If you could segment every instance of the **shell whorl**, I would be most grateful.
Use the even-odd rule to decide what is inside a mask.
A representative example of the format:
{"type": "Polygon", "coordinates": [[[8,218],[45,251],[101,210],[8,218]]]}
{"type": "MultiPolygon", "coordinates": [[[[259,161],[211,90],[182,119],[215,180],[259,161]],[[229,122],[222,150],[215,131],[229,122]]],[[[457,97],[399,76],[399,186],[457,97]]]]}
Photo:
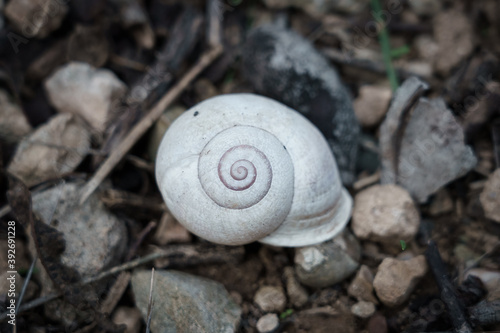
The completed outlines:
{"type": "Polygon", "coordinates": [[[231,209],[244,209],[253,206],[261,201],[266,196],[273,185],[273,172],[277,172],[278,178],[274,180],[274,186],[288,184],[292,189],[279,188],[283,191],[293,191],[293,179],[284,182],[280,178],[287,174],[293,174],[293,166],[291,160],[282,143],[272,134],[264,130],[250,126],[235,126],[217,133],[202,150],[198,163],[198,174],[201,186],[207,195],[219,206],[231,209]],[[289,161],[284,163],[283,159],[289,161]]]}

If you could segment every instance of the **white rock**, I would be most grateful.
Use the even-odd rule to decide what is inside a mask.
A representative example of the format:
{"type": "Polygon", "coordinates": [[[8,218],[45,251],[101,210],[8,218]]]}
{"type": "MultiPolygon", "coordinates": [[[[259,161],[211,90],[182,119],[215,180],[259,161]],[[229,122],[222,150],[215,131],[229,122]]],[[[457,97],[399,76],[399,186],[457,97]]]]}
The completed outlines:
{"type": "Polygon", "coordinates": [[[351,308],[351,312],[356,316],[365,319],[370,317],[375,313],[376,309],[375,305],[373,303],[364,301],[360,301],[352,306],[351,308]]]}
{"type": "Polygon", "coordinates": [[[125,84],[117,78],[115,74],[108,70],[104,69],[97,69],[85,63],[77,62],[72,62],[62,67],[49,77],[45,83],[45,87],[51,104],[60,112],[65,112],[79,115],[89,123],[98,133],[102,133],[105,129],[106,124],[112,104],[116,102],[125,93],[127,88],[125,84]]]}
{"type": "Polygon", "coordinates": [[[500,224],[500,167],[495,172],[491,174],[480,196],[480,201],[485,213],[486,217],[500,224]]]}
{"type": "Polygon", "coordinates": [[[385,258],[379,266],[373,284],[374,288],[379,299],[386,305],[391,307],[400,305],[408,299],[419,281],[426,273],[428,268],[425,258],[422,254],[410,260],[402,261],[391,258],[385,258]]]}
{"type": "Polygon", "coordinates": [[[412,239],[417,232],[420,220],[418,212],[414,203],[408,192],[400,186],[389,184],[385,185],[374,185],[358,193],[355,198],[352,221],[352,228],[357,237],[385,243],[397,243],[401,240],[408,241],[412,239]]]}
{"type": "Polygon", "coordinates": [[[274,331],[279,325],[279,319],[277,315],[273,313],[270,313],[265,315],[259,319],[256,325],[258,332],[263,333],[268,333],[274,331]]]}
{"type": "Polygon", "coordinates": [[[282,289],[282,288],[274,286],[264,286],[258,289],[254,297],[254,301],[263,311],[270,312],[281,312],[285,309],[286,301],[286,297],[282,289]]]}
{"type": "Polygon", "coordinates": [[[85,156],[90,146],[90,135],[88,131],[81,120],[74,116],[69,114],[62,114],[54,117],[47,123],[43,125],[22,141],[18,146],[15,154],[8,167],[8,171],[22,180],[28,186],[32,186],[48,179],[60,177],[61,175],[72,171],[78,166],[85,156]]]}
{"type": "Polygon", "coordinates": [[[356,116],[360,123],[364,127],[371,127],[379,124],[387,112],[392,93],[391,89],[388,87],[372,85],[364,85],[359,90],[359,95],[355,100],[353,105],[356,116]]]}

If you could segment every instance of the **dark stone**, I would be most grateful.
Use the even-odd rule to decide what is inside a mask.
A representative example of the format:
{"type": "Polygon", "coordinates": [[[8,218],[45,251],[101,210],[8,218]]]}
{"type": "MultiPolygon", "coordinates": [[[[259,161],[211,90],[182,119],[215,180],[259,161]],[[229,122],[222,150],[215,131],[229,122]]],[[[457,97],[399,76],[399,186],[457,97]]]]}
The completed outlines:
{"type": "Polygon", "coordinates": [[[336,160],[343,183],[349,186],[354,180],[354,173],[360,128],[354,113],[349,93],[343,85],[336,71],[319,52],[315,50],[311,43],[295,32],[274,26],[262,26],[251,31],[243,48],[243,71],[245,76],[253,85],[257,92],[277,100],[302,113],[319,128],[329,143],[336,160]]]}

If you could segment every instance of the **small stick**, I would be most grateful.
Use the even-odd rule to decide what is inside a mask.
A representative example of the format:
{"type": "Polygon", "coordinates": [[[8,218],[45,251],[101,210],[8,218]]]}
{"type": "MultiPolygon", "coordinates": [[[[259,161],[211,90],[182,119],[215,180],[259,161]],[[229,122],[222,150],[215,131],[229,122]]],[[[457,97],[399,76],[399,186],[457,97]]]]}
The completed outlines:
{"type": "Polygon", "coordinates": [[[150,325],[152,317],[153,305],[154,307],[153,292],[154,276],[155,270],[153,266],[152,271],[150,285],[149,300],[148,304],[147,319],[146,333],[149,333],[150,331],[150,325]]]}
{"type": "Polygon", "coordinates": [[[102,164],[94,175],[84,187],[82,191],[82,195],[79,203],[83,204],[102,182],[137,141],[154,123],[162,114],[166,107],[170,105],[192,81],[195,77],[199,74],[222,53],[222,47],[219,46],[211,49],[202,55],[197,64],[190,69],[177,84],[162,97],[154,106],[143,119],[137,123],[123,140],[102,164]]]}
{"type": "Polygon", "coordinates": [[[444,264],[440,255],[436,244],[433,240],[429,240],[425,255],[428,263],[434,275],[436,281],[441,292],[441,299],[445,304],[448,310],[448,313],[455,331],[458,333],[472,333],[472,329],[469,324],[462,304],[458,298],[455,290],[451,282],[448,278],[444,264]]]}

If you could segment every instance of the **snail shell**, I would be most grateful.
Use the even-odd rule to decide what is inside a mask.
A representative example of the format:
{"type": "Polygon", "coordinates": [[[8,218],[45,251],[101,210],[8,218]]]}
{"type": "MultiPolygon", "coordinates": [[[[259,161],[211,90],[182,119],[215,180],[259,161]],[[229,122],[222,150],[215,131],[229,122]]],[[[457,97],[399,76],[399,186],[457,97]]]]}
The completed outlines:
{"type": "Polygon", "coordinates": [[[230,245],[238,245],[258,241],[277,246],[304,246],[318,243],[333,237],[343,230],[350,216],[352,204],[351,197],[341,184],[335,160],[324,138],[317,128],[299,113],[272,99],[252,94],[229,94],[210,98],[187,111],[174,122],[165,134],[159,148],[156,164],[156,177],[160,190],[168,208],[178,221],[195,234],[212,242],[230,245]]]}

